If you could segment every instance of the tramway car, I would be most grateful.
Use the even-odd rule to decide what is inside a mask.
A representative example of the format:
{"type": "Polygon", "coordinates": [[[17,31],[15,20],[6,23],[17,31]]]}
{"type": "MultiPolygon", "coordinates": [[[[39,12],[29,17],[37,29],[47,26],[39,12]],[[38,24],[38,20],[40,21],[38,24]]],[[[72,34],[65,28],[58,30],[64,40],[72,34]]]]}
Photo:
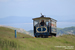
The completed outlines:
{"type": "Polygon", "coordinates": [[[53,37],[51,36],[56,36],[57,32],[57,28],[56,23],[57,21],[56,20],[49,17],[44,17],[44,15],[41,15],[41,17],[35,18],[33,18],[33,22],[34,34],[35,37],[51,37],[49,36],[53,37]]]}

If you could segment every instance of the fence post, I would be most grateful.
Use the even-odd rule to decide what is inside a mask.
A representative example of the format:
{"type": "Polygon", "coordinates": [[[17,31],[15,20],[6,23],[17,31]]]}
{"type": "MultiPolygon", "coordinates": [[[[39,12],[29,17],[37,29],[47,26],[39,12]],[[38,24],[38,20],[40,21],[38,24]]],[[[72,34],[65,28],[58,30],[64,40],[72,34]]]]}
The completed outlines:
{"type": "Polygon", "coordinates": [[[17,33],[15,29],[15,38],[17,38],[17,33]]]}

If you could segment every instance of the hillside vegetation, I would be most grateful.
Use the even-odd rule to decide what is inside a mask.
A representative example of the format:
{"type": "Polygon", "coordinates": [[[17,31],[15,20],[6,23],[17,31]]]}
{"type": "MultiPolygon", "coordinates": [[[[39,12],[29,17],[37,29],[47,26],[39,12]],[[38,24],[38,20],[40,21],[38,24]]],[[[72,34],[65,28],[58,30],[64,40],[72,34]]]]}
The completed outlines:
{"type": "MultiPolygon", "coordinates": [[[[13,47],[17,48],[19,43],[18,42],[15,37],[15,31],[11,29],[4,27],[0,27],[0,50],[2,48],[4,50],[8,50],[9,47],[9,50],[13,47]]],[[[32,38],[32,36],[25,34],[17,32],[17,39],[22,38],[32,38]]],[[[19,44],[19,46],[20,46],[20,45],[19,44]]]]}
{"type": "Polygon", "coordinates": [[[67,34],[71,34],[75,35],[75,27],[73,26],[71,27],[61,28],[57,28],[57,31],[58,35],[67,34]]]}
{"type": "Polygon", "coordinates": [[[34,38],[28,35],[20,33],[17,33],[17,38],[14,38],[14,30],[8,28],[2,27],[0,27],[0,50],[69,50],[70,49],[75,50],[75,35],[65,35],[57,37],[47,38],[34,38]],[[63,46],[61,47],[56,47],[58,46],[63,46]],[[26,38],[21,38],[24,37],[26,38]],[[66,47],[63,47],[64,46],[66,47]],[[69,46],[69,47],[68,48],[68,46],[69,46]]]}
{"type": "Polygon", "coordinates": [[[30,35],[32,34],[28,32],[21,28],[17,28],[9,26],[1,25],[0,26],[0,27],[4,27],[9,28],[14,30],[18,30],[16,31],[22,33],[30,35]]]}

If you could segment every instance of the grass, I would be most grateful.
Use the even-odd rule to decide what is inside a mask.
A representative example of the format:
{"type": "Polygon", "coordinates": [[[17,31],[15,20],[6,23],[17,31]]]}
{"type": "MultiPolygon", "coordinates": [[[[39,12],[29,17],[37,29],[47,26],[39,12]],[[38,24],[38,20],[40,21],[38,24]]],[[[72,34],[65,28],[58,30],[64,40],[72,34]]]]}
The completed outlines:
{"type": "Polygon", "coordinates": [[[69,49],[71,50],[75,50],[75,35],[65,35],[57,37],[47,38],[34,38],[28,35],[20,33],[17,33],[17,38],[14,38],[14,30],[12,30],[8,28],[0,27],[0,50],[69,50],[69,49]],[[69,46],[70,46],[68,49],[66,49],[64,47],[55,47],[58,46],[66,46],[66,48],[69,46]],[[70,49],[71,48],[72,45],[73,47],[72,48],[74,49],[70,49]],[[23,37],[25,38],[22,38],[23,37]]]}

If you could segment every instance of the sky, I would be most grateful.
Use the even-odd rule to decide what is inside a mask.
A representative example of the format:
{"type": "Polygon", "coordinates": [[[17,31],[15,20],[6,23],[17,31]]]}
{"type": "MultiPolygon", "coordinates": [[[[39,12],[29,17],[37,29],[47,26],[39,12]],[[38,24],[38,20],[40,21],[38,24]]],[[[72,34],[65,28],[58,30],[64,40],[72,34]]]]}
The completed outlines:
{"type": "Polygon", "coordinates": [[[0,19],[4,19],[2,20],[0,20],[0,25],[5,25],[14,27],[18,28],[22,28],[28,31],[28,30],[32,30],[33,28],[33,23],[32,18],[40,17],[41,16],[40,12],[41,13],[47,17],[47,16],[53,18],[57,20],[57,27],[59,28],[63,28],[73,26],[75,26],[75,0],[0,0],[0,19]],[[20,17],[21,18],[25,18],[25,20],[24,21],[26,22],[21,21],[22,22],[14,22],[14,20],[19,21],[20,21],[20,17]],[[12,19],[12,18],[16,18],[17,16],[17,19],[12,19]],[[10,21],[12,20],[12,22],[8,22],[10,21]],[[11,20],[10,19],[11,17],[11,20]]]}

